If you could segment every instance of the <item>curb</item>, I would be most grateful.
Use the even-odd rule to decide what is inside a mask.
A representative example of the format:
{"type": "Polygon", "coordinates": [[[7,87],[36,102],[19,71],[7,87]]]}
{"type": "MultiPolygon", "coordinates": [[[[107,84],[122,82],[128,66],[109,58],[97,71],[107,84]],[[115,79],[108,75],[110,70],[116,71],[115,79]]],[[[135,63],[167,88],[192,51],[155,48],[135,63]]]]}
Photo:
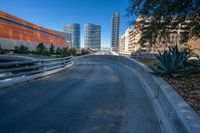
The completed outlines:
{"type": "Polygon", "coordinates": [[[165,133],[200,133],[200,117],[184,100],[179,94],[175,92],[173,88],[166,82],[161,78],[157,76],[151,74],[149,73],[153,71],[152,70],[143,64],[136,61],[130,58],[124,56],[102,55],[95,55],[88,57],[91,58],[97,58],[105,60],[108,60],[116,63],[120,63],[132,68],[138,78],[143,85],[148,96],[151,101],[152,105],[157,116],[160,127],[162,132],[165,133]]]}

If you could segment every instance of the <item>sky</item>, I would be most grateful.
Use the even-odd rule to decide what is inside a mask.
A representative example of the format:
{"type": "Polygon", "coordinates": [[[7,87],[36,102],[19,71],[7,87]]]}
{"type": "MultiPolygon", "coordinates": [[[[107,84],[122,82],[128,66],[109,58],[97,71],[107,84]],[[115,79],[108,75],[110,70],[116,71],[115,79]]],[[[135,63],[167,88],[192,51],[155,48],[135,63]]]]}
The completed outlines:
{"type": "Polygon", "coordinates": [[[63,26],[66,24],[75,23],[79,23],[81,26],[81,48],[84,44],[83,31],[83,25],[87,23],[91,23],[96,24],[101,26],[101,47],[110,47],[111,43],[111,17],[114,12],[120,12],[120,35],[123,35],[126,29],[131,26],[128,24],[129,19],[126,15],[126,9],[128,6],[128,0],[0,0],[0,10],[20,18],[41,26],[47,28],[54,30],[63,31],[63,26]]]}

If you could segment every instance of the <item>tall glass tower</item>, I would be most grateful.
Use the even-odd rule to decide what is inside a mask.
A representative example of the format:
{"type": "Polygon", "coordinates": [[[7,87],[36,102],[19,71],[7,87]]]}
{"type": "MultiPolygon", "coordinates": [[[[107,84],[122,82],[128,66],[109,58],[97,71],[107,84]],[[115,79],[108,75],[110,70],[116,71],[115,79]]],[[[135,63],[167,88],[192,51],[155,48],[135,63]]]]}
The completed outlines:
{"type": "Polygon", "coordinates": [[[111,47],[113,51],[118,51],[119,45],[119,33],[120,19],[120,14],[117,12],[113,14],[112,17],[112,33],[111,38],[112,36],[111,41],[111,47]]]}
{"type": "Polygon", "coordinates": [[[89,23],[90,24],[85,24],[84,27],[84,47],[86,48],[90,48],[96,50],[100,50],[101,46],[101,27],[97,25],[89,23]]]}
{"type": "Polygon", "coordinates": [[[80,24],[76,23],[72,23],[74,24],[66,24],[64,27],[64,32],[68,33],[67,34],[67,35],[68,41],[67,39],[68,42],[67,43],[71,44],[73,48],[80,48],[80,24]]]}

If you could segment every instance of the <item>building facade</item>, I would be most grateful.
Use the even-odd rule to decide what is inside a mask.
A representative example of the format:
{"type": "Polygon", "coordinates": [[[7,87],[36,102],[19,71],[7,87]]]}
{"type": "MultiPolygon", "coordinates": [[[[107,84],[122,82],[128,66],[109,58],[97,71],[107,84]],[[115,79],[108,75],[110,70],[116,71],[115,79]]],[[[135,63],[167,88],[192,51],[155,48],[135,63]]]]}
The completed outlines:
{"type": "Polygon", "coordinates": [[[67,45],[72,47],[75,48],[80,48],[80,24],[76,23],[72,23],[74,24],[66,24],[64,27],[64,31],[65,33],[66,31],[68,40],[71,40],[67,42],[67,45]]]}
{"type": "Polygon", "coordinates": [[[0,47],[4,49],[14,49],[15,46],[19,46],[23,44],[29,48],[29,50],[35,50],[38,44],[42,42],[44,44],[48,47],[51,45],[49,44],[53,44],[57,47],[66,47],[66,36],[64,32],[60,32],[44,28],[21,19],[13,16],[4,12],[0,11],[0,47]]]}
{"type": "Polygon", "coordinates": [[[67,33],[66,31],[66,47],[68,48],[72,48],[72,37],[71,33],[67,33]]]}
{"type": "Polygon", "coordinates": [[[101,48],[101,27],[98,25],[93,24],[89,23],[90,24],[85,24],[84,27],[84,47],[86,48],[90,48],[96,50],[100,50],[101,48]]]}
{"type": "Polygon", "coordinates": [[[122,54],[130,54],[139,50],[141,46],[139,42],[141,37],[141,35],[133,25],[132,27],[128,28],[125,32],[123,36],[121,37],[120,42],[120,49],[119,47],[120,51],[118,51],[122,54]]]}
{"type": "MultiPolygon", "coordinates": [[[[173,45],[177,45],[180,47],[178,48],[188,47],[185,45],[189,45],[189,41],[187,42],[182,42],[183,37],[182,35],[189,32],[189,28],[188,26],[190,22],[191,24],[191,20],[188,19],[181,23],[180,23],[175,27],[174,28],[173,23],[178,23],[174,20],[174,22],[173,21],[169,24],[165,24],[165,21],[163,20],[162,19],[161,24],[165,25],[166,29],[165,28],[166,33],[165,36],[158,36],[156,39],[154,36],[154,40],[152,42],[146,41],[143,38],[141,45],[141,50],[145,52],[152,52],[157,53],[158,51],[162,51],[167,47],[165,46],[173,45]]],[[[151,17],[139,17],[138,20],[139,20],[138,23],[142,23],[142,26],[140,26],[142,30],[140,33],[142,36],[147,32],[148,34],[148,30],[152,30],[150,26],[151,21],[152,23],[153,18],[151,17]]],[[[173,17],[176,19],[179,19],[177,18],[173,17]]]]}
{"type": "Polygon", "coordinates": [[[118,51],[119,49],[119,35],[120,21],[120,14],[117,12],[113,14],[112,17],[112,27],[111,42],[111,47],[113,51],[118,51]]]}
{"type": "MultiPolygon", "coordinates": [[[[187,41],[189,42],[185,42],[183,43],[181,42],[183,34],[189,32],[188,24],[192,21],[190,20],[186,20],[185,22],[177,24],[179,25],[175,27],[175,28],[170,25],[166,25],[167,27],[168,35],[167,33],[168,39],[162,38],[156,38],[152,45],[147,41],[148,42],[141,41],[142,39],[142,37],[149,28],[150,28],[149,23],[150,23],[152,18],[151,17],[147,18],[143,17],[139,17],[136,21],[136,25],[133,26],[127,29],[122,37],[121,36],[120,43],[120,53],[123,54],[130,54],[135,52],[139,50],[143,52],[150,52],[157,53],[158,51],[162,51],[167,47],[165,46],[173,45],[177,45],[180,47],[178,48],[190,47],[193,49],[198,49],[200,48],[199,41],[200,43],[200,39],[196,38],[192,38],[187,41]],[[145,29],[142,30],[143,26],[145,29]]],[[[198,54],[200,54],[200,50],[195,50],[194,52],[198,54]]]]}
{"type": "Polygon", "coordinates": [[[125,52],[125,35],[124,35],[120,37],[120,41],[119,52],[122,53],[123,53],[124,50],[125,52]]]}

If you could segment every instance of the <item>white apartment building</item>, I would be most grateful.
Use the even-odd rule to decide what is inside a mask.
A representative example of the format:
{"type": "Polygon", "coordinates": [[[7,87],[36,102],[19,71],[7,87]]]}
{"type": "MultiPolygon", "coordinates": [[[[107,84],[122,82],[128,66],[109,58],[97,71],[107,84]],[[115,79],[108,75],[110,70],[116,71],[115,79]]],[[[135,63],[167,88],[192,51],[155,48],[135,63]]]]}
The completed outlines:
{"type": "Polygon", "coordinates": [[[124,35],[120,37],[120,42],[119,40],[120,43],[119,48],[119,52],[123,52],[125,49],[125,35],[124,35]]]}
{"type": "Polygon", "coordinates": [[[133,25],[132,27],[128,28],[125,32],[123,36],[121,37],[120,42],[120,53],[123,54],[132,54],[130,53],[135,52],[140,49],[140,43],[139,43],[141,35],[139,31],[136,29],[135,28],[133,25]]]}

